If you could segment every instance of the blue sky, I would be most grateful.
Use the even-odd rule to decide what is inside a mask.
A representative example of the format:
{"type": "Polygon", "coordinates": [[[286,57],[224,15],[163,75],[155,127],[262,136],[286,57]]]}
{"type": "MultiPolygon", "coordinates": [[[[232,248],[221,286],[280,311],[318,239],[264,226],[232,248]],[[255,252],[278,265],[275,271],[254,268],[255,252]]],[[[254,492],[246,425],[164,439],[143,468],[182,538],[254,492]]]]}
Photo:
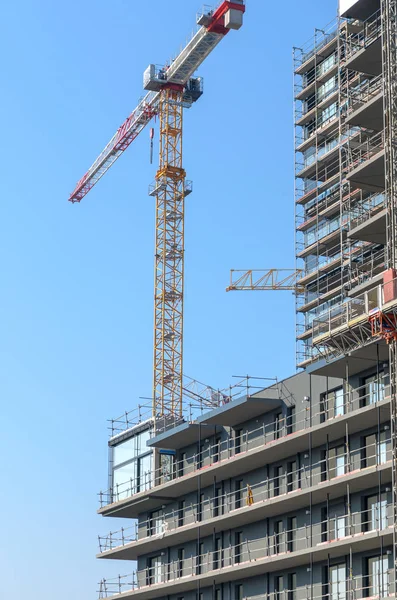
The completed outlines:
{"type": "MultiPolygon", "coordinates": [[[[68,195],[142,95],[142,73],[150,62],[161,63],[177,52],[192,30],[198,2],[187,0],[136,2],[124,0],[71,0],[64,2],[23,0],[4,4],[0,41],[3,91],[0,97],[2,119],[1,176],[2,215],[0,220],[1,272],[1,407],[2,485],[0,497],[2,597],[14,600],[95,600],[98,579],[132,571],[130,564],[95,561],[97,534],[120,528],[123,523],[96,516],[97,492],[107,484],[107,420],[132,408],[141,396],[151,395],[152,365],[154,202],[146,193],[156,171],[149,163],[149,131],[145,132],[79,206],[67,202],[68,195]]],[[[184,154],[187,173],[194,183],[194,192],[186,202],[186,242],[185,373],[218,388],[230,384],[233,374],[280,378],[294,372],[294,299],[291,293],[225,293],[230,268],[284,268],[294,266],[292,83],[292,46],[301,44],[336,15],[336,0],[248,0],[244,29],[229,34],[199,71],[205,80],[205,95],[186,115],[184,154]]]]}

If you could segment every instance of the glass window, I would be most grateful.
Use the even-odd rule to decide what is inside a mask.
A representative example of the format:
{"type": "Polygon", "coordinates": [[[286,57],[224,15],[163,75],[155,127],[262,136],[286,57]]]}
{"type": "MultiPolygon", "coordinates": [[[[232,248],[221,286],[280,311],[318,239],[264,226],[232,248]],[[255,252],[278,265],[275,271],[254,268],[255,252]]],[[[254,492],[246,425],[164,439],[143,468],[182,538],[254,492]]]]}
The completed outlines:
{"type": "Polygon", "coordinates": [[[235,544],[234,545],[234,560],[235,564],[239,564],[241,562],[242,556],[242,532],[235,532],[234,539],[235,544]]]}
{"type": "Polygon", "coordinates": [[[162,579],[162,568],[161,559],[160,555],[155,557],[148,558],[148,584],[150,585],[158,583],[161,583],[162,579]]]}
{"type": "Polygon", "coordinates": [[[274,477],[273,488],[274,496],[278,496],[280,494],[280,490],[281,480],[283,473],[283,468],[284,467],[280,466],[274,468],[274,477]]]}
{"type": "Polygon", "coordinates": [[[243,600],[243,585],[241,584],[237,584],[239,585],[235,585],[235,600],[243,600]]]}
{"type": "Polygon", "coordinates": [[[366,531],[384,529],[387,527],[387,497],[386,493],[382,493],[380,496],[376,495],[371,495],[366,498],[366,515],[363,530],[366,531]]]}
{"type": "Polygon", "coordinates": [[[241,508],[242,504],[242,491],[243,481],[241,480],[236,480],[235,483],[235,507],[236,509],[241,508]]]}
{"type": "Polygon", "coordinates": [[[288,520],[288,535],[287,533],[288,541],[288,552],[292,552],[296,550],[296,546],[295,541],[296,543],[297,527],[297,521],[296,517],[289,517],[288,520]]]}
{"type": "Polygon", "coordinates": [[[367,579],[366,594],[368,597],[375,596],[386,597],[389,593],[389,581],[388,572],[389,562],[387,554],[382,556],[372,557],[367,559],[367,579]]]}
{"type": "Polygon", "coordinates": [[[136,463],[134,461],[123,466],[114,469],[113,476],[113,499],[115,502],[128,497],[137,492],[136,491],[136,463]]]}
{"type": "Polygon", "coordinates": [[[289,573],[288,576],[288,600],[296,600],[297,594],[296,587],[297,589],[297,580],[296,573],[289,573]]]}
{"type": "Polygon", "coordinates": [[[288,463],[287,468],[287,492],[290,492],[295,490],[299,488],[299,475],[297,467],[297,461],[293,461],[288,463]]]}
{"type": "Polygon", "coordinates": [[[346,600],[346,565],[342,563],[340,564],[331,566],[329,569],[329,596],[330,600],[346,600]]]}
{"type": "Polygon", "coordinates": [[[284,551],[284,532],[283,521],[279,520],[274,523],[274,554],[278,554],[284,551]]]}
{"type": "Polygon", "coordinates": [[[235,430],[235,454],[239,454],[241,452],[242,438],[243,431],[242,429],[239,429],[235,430]]]}
{"type": "Polygon", "coordinates": [[[135,446],[135,438],[131,438],[113,447],[113,465],[116,466],[133,459],[136,457],[135,446]]]}
{"type": "Polygon", "coordinates": [[[137,487],[139,487],[139,491],[143,491],[151,488],[151,484],[152,468],[152,454],[148,454],[138,459],[139,460],[138,466],[139,472],[137,487]]]}
{"type": "Polygon", "coordinates": [[[150,488],[152,481],[152,450],[146,446],[146,442],[150,439],[151,430],[147,429],[112,447],[112,465],[113,489],[116,500],[128,497],[136,493],[150,488]]]}
{"type": "Polygon", "coordinates": [[[385,382],[384,372],[379,373],[371,376],[364,379],[364,405],[370,405],[375,403],[384,399],[385,395],[385,382]]]}
{"type": "Polygon", "coordinates": [[[326,393],[322,396],[321,405],[322,421],[332,418],[343,415],[345,411],[344,402],[344,398],[343,387],[341,387],[326,393]]]}
{"type": "Polygon", "coordinates": [[[222,564],[221,560],[222,550],[222,542],[221,537],[217,537],[215,540],[215,547],[213,557],[213,569],[215,570],[221,568],[222,564]]]}
{"type": "Polygon", "coordinates": [[[149,522],[150,528],[150,535],[160,535],[164,533],[165,524],[164,515],[159,511],[153,511],[150,516],[149,522]]]}
{"type": "MultiPolygon", "coordinates": [[[[346,462],[345,449],[344,445],[342,445],[328,450],[328,465],[323,463],[323,469],[328,467],[328,475],[329,479],[340,476],[345,474],[346,468],[346,462]]],[[[323,473],[323,478],[326,477],[327,473],[323,473]]]]}
{"type": "Polygon", "coordinates": [[[276,600],[280,600],[282,596],[283,588],[284,590],[283,580],[283,576],[275,576],[274,581],[274,586],[275,598],[276,600]]]}
{"type": "Polygon", "coordinates": [[[290,434],[294,432],[296,428],[296,408],[295,406],[291,406],[287,408],[286,424],[287,426],[287,434],[290,434]]]}

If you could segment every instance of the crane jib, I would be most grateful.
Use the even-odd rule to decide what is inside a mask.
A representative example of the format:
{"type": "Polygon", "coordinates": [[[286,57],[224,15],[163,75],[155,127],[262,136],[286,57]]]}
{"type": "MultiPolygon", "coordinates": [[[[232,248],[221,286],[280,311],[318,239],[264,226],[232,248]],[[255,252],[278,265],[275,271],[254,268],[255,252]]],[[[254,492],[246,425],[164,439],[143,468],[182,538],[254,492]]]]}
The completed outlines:
{"type": "MultiPolygon", "coordinates": [[[[244,0],[224,0],[213,14],[205,15],[205,23],[169,67],[167,74],[167,80],[168,84],[186,85],[192,75],[230,29],[240,29],[242,22],[242,15],[245,11],[244,0]]],[[[117,131],[100,155],[78,183],[69,198],[71,202],[79,202],[92,188],[114,163],[156,114],[160,93],[153,92],[148,93],[117,131]]]]}

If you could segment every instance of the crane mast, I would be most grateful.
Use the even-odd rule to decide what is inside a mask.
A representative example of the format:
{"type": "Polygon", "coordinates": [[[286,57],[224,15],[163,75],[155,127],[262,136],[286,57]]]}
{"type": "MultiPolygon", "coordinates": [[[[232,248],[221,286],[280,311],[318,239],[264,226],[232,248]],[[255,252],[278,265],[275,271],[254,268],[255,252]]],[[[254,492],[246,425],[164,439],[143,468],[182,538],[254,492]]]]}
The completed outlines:
{"type": "Polygon", "coordinates": [[[156,198],[154,324],[153,401],[153,417],[182,417],[183,371],[183,311],[184,289],[184,215],[185,197],[192,189],[187,184],[182,158],[183,138],[183,109],[192,106],[202,94],[202,79],[193,76],[200,65],[231,29],[241,29],[245,7],[244,0],[223,0],[216,10],[210,10],[200,15],[197,21],[199,29],[182,51],[170,65],[158,68],[152,63],[144,73],[144,88],[148,92],[115,134],[88,171],[77,184],[69,199],[73,203],[80,202],[143,130],[153,117],[158,115],[160,126],[160,140],[159,167],[150,194],[156,198]]]}

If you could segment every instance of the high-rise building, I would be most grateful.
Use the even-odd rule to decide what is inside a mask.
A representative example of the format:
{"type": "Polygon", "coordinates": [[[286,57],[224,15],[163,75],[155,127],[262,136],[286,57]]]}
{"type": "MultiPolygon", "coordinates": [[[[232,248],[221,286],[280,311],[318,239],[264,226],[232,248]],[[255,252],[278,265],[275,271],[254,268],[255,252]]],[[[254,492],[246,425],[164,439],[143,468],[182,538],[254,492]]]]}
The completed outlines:
{"type": "Polygon", "coordinates": [[[100,557],[125,561],[125,574],[135,570],[132,574],[100,582],[99,597],[184,600],[349,600],[396,597],[396,457],[395,358],[397,313],[396,257],[394,197],[394,125],[397,133],[397,36],[397,0],[340,0],[339,17],[303,48],[295,49],[297,267],[303,270],[297,297],[298,333],[298,366],[304,371],[259,391],[249,387],[239,395],[220,394],[210,400],[215,407],[161,423],[141,412],[113,422],[110,442],[109,490],[101,496],[100,515],[129,519],[132,525],[100,538],[100,557]]]}

